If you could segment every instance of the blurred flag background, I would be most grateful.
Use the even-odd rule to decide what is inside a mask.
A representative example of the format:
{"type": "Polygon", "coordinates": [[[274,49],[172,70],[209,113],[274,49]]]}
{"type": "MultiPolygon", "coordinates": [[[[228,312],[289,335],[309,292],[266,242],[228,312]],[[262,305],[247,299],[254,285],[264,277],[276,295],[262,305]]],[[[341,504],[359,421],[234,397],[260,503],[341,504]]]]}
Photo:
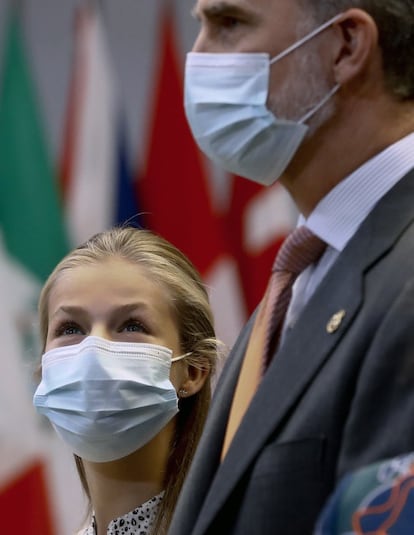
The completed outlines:
{"type": "Polygon", "coordinates": [[[193,141],[183,111],[183,77],[185,54],[197,34],[197,23],[191,18],[192,0],[160,0],[156,2],[68,0],[62,3],[51,0],[14,0],[0,2],[0,338],[2,350],[0,381],[0,498],[1,532],[34,535],[70,535],[81,525],[85,504],[70,453],[42,418],[37,417],[31,404],[36,383],[33,375],[42,350],[38,338],[36,304],[41,285],[54,266],[67,251],[96,232],[125,221],[156,230],[184,251],[204,276],[214,310],[218,335],[230,348],[245,320],[260,300],[274,255],[297,217],[291,202],[279,185],[264,188],[222,172],[203,157],[193,141]]]}

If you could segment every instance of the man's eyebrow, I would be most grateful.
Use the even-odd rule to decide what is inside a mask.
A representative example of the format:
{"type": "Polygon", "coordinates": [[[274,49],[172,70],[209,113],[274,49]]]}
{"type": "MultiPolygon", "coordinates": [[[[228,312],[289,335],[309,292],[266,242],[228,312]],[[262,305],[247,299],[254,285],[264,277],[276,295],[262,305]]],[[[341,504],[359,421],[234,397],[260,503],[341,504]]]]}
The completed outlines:
{"type": "Polygon", "coordinates": [[[224,15],[229,16],[246,16],[246,11],[245,9],[231,3],[225,1],[221,1],[201,9],[198,9],[196,4],[191,11],[193,17],[200,21],[202,15],[208,19],[213,18],[224,15]]]}

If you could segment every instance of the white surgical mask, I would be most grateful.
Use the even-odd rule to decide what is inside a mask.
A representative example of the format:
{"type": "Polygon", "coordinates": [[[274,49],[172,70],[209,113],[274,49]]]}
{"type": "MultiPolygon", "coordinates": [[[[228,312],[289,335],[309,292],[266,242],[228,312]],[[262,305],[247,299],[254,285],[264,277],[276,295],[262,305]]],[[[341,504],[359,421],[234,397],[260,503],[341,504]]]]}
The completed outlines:
{"type": "Polygon", "coordinates": [[[202,151],[211,159],[227,171],[247,178],[264,185],[270,185],[277,180],[285,170],[304,138],[309,127],[304,123],[319,110],[340,87],[336,84],[326,96],[298,121],[277,118],[267,107],[270,70],[270,66],[327,28],[342,15],[337,15],[288,48],[272,59],[265,53],[187,53],[185,72],[185,108],[187,119],[194,137],[202,151]]]}
{"type": "Polygon", "coordinates": [[[174,358],[170,349],[154,344],[114,342],[90,335],[78,344],[56,348],[45,353],[42,358],[42,379],[34,395],[33,403],[38,411],[49,419],[58,434],[71,448],[74,453],[86,461],[105,462],[121,458],[137,450],[151,440],[178,413],[178,401],[176,392],[169,378],[171,362],[184,358],[187,354],[174,358]]]}

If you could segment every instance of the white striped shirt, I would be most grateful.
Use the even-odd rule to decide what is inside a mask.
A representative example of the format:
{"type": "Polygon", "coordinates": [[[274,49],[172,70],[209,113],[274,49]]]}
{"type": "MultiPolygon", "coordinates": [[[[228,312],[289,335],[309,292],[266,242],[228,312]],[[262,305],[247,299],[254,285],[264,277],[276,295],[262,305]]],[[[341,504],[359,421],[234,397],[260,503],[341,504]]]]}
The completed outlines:
{"type": "Polygon", "coordinates": [[[414,133],[411,133],[369,160],[342,181],[323,198],[306,220],[301,215],[297,225],[304,224],[329,245],[318,263],[307,268],[298,278],[294,285],[292,297],[286,318],[285,327],[293,325],[301,311],[333,263],[377,203],[410,169],[414,168],[414,133]]]}

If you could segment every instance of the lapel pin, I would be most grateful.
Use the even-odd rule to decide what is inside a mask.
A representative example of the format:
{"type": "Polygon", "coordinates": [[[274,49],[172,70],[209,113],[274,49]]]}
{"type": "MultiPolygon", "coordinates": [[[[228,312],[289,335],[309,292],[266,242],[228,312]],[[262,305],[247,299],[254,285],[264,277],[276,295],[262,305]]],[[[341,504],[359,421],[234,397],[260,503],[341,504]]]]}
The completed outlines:
{"type": "Polygon", "coordinates": [[[339,327],[340,326],[342,321],[346,314],[346,311],[342,309],[334,314],[327,323],[326,328],[327,333],[331,334],[335,332],[339,327]]]}

